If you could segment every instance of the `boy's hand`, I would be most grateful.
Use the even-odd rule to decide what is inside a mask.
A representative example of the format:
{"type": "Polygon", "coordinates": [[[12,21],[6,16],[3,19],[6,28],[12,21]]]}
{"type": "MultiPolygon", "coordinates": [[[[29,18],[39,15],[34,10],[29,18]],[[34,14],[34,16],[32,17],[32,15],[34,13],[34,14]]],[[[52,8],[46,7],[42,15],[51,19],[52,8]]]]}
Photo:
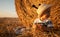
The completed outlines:
{"type": "Polygon", "coordinates": [[[42,29],[43,25],[41,24],[37,24],[37,27],[38,29],[42,29]]]}
{"type": "Polygon", "coordinates": [[[37,28],[38,30],[43,31],[46,29],[46,26],[39,24],[38,23],[37,28]]]}

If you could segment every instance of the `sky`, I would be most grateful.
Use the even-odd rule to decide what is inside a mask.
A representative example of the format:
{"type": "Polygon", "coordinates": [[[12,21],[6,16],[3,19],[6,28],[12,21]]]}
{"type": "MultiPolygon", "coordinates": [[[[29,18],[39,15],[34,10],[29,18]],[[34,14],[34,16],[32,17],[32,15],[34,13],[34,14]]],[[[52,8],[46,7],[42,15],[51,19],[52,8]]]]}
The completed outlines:
{"type": "Polygon", "coordinates": [[[15,6],[14,2],[15,4],[14,0],[0,0],[0,17],[18,17],[16,11],[15,6]]]}

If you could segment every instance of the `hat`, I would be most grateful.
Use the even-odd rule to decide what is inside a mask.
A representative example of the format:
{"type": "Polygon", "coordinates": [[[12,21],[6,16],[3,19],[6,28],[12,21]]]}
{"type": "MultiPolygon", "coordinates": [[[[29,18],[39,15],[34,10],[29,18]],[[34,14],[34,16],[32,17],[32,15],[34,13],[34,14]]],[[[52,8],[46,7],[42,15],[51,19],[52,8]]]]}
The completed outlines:
{"type": "Polygon", "coordinates": [[[51,5],[43,4],[42,4],[38,7],[37,12],[38,16],[42,14],[43,12],[44,11],[51,7],[51,5]]]}

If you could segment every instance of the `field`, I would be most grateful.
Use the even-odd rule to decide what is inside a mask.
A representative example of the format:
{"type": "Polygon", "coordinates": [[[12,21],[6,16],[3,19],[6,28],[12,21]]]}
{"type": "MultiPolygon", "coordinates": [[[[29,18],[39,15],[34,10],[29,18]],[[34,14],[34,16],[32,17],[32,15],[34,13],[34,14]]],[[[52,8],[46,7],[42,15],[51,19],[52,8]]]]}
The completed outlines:
{"type": "Polygon", "coordinates": [[[46,31],[41,32],[42,31],[36,30],[36,32],[34,34],[32,34],[32,31],[30,30],[30,31],[27,30],[20,35],[20,34],[19,35],[17,35],[14,32],[13,28],[20,26],[20,27],[23,27],[23,25],[20,23],[18,18],[0,18],[0,37],[60,37],[60,30],[57,29],[53,29],[53,30],[52,29],[49,29],[46,31]],[[34,36],[33,36],[34,35],[34,36]]]}

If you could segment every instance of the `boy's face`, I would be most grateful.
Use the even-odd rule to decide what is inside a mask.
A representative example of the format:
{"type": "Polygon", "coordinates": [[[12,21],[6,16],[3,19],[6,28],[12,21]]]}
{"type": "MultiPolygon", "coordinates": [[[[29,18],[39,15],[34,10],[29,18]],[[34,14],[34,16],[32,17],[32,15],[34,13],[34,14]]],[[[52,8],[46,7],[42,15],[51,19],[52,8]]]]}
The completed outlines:
{"type": "Polygon", "coordinates": [[[42,20],[42,21],[46,19],[47,19],[47,15],[45,13],[41,18],[40,16],[40,20],[42,20]]]}

